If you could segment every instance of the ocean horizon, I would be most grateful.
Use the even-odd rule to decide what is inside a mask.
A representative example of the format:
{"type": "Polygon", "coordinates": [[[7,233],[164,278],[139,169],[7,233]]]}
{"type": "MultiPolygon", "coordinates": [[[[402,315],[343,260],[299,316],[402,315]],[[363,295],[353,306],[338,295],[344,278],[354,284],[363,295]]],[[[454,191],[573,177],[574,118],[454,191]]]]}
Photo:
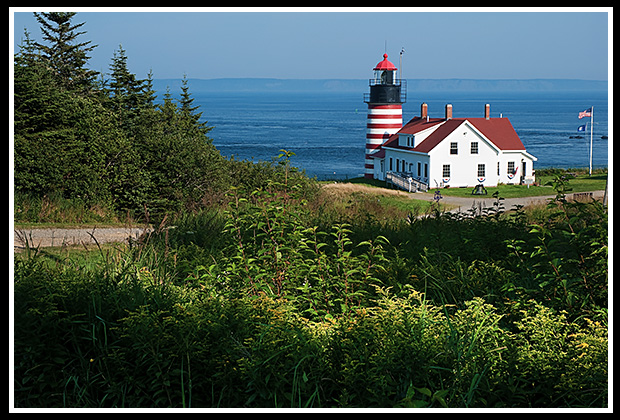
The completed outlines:
{"type": "MultiPolygon", "coordinates": [[[[458,78],[444,79],[406,79],[409,91],[430,92],[444,91],[449,92],[520,92],[527,91],[534,92],[603,91],[608,92],[608,82],[600,80],[570,79],[462,79],[458,78]]],[[[217,78],[213,79],[187,79],[191,91],[196,93],[215,92],[228,92],[232,93],[251,92],[324,92],[364,92],[368,90],[368,79],[291,79],[269,78],[217,78]]],[[[171,92],[179,92],[182,84],[182,79],[154,79],[153,83],[156,91],[164,92],[169,88],[171,92]]]]}
{"type": "MultiPolygon", "coordinates": [[[[189,92],[202,115],[201,120],[214,127],[209,133],[214,145],[224,156],[238,160],[270,161],[284,149],[295,153],[290,162],[307,174],[322,179],[344,179],[363,176],[367,107],[363,100],[363,94],[368,91],[368,79],[354,89],[315,80],[311,82],[324,87],[308,91],[290,89],[296,84],[291,82],[288,87],[265,88],[266,79],[253,79],[254,90],[248,90],[248,79],[229,79],[217,89],[208,87],[216,82],[199,84],[189,79],[189,92]],[[238,90],[228,90],[236,81],[238,90]]],[[[482,117],[485,104],[490,104],[492,118],[508,118],[528,151],[538,158],[533,168],[587,168],[589,164],[590,133],[577,132],[578,127],[590,121],[590,118],[578,119],[578,113],[594,106],[594,121],[592,162],[594,168],[608,167],[608,90],[585,89],[590,81],[564,81],[559,84],[542,79],[517,86],[516,82],[499,81],[493,86],[486,84],[486,89],[471,90],[473,85],[482,86],[489,81],[478,81],[474,84],[457,83],[461,88],[448,88],[454,80],[445,82],[444,89],[422,90],[412,88],[412,83],[408,82],[407,102],[403,106],[403,125],[419,113],[421,102],[427,102],[430,117],[443,117],[445,104],[452,104],[454,118],[482,117]],[[537,85],[547,88],[533,89],[537,85]],[[514,88],[507,90],[499,86],[514,88]]],[[[174,98],[178,98],[179,87],[167,85],[162,92],[162,79],[153,84],[160,99],[167,88],[174,98]]],[[[593,84],[602,87],[603,82],[593,84]]]]}

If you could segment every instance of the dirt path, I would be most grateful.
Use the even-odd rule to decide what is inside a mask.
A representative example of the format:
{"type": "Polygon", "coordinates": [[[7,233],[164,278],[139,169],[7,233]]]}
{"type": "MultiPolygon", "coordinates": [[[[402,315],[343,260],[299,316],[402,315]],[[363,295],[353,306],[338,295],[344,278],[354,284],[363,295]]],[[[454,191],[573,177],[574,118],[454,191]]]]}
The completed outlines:
{"type": "Polygon", "coordinates": [[[137,227],[127,228],[123,227],[113,228],[94,228],[71,228],[67,229],[55,228],[42,228],[14,229],[14,236],[13,240],[14,248],[17,251],[24,249],[28,246],[32,248],[58,246],[93,245],[107,243],[118,243],[127,242],[130,238],[137,239],[146,229],[137,227]]]}

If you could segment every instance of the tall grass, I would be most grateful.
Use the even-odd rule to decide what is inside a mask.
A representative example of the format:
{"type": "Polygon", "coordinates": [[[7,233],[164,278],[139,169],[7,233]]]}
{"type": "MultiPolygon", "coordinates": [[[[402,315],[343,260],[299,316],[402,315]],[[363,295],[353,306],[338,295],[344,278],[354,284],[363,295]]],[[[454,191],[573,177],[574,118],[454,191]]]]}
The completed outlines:
{"type": "Polygon", "coordinates": [[[281,179],[248,194],[233,190],[229,209],[186,215],[159,225],[146,239],[125,248],[100,249],[101,257],[88,265],[71,263],[70,259],[49,265],[41,253],[15,259],[15,289],[14,396],[17,407],[280,407],[285,408],[352,407],[607,407],[607,320],[606,209],[598,203],[567,203],[560,192],[542,220],[531,220],[522,210],[511,214],[493,212],[467,218],[435,211],[405,222],[386,222],[374,217],[351,218],[348,210],[324,204],[319,215],[308,210],[316,205],[281,179]]]}
{"type": "Polygon", "coordinates": [[[69,200],[62,197],[59,193],[41,197],[28,194],[18,193],[14,195],[14,219],[15,223],[36,224],[51,224],[78,225],[97,223],[119,223],[118,215],[108,206],[104,204],[88,204],[78,199],[73,199],[69,200]]]}

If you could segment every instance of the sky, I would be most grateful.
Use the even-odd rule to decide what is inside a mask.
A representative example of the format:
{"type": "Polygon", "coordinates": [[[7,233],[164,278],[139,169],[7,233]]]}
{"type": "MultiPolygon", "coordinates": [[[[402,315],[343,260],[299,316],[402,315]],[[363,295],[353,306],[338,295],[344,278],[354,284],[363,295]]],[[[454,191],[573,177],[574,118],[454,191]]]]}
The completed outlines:
{"type": "MultiPolygon", "coordinates": [[[[127,54],[129,70],[142,79],[152,70],[155,79],[265,78],[308,79],[366,79],[372,77],[372,70],[387,51],[389,60],[402,69],[402,77],[408,79],[534,79],[543,78],[607,80],[612,71],[613,9],[579,7],[575,8],[524,9],[494,8],[473,9],[363,8],[314,9],[296,8],[253,9],[223,8],[77,8],[72,23],[86,23],[79,29],[87,32],[77,39],[98,45],[92,54],[87,67],[109,75],[109,66],[120,44],[127,54]]],[[[33,16],[33,11],[67,11],[63,9],[10,8],[9,18],[15,21],[8,31],[16,52],[26,29],[35,41],[41,41],[41,29],[33,16]]]]}

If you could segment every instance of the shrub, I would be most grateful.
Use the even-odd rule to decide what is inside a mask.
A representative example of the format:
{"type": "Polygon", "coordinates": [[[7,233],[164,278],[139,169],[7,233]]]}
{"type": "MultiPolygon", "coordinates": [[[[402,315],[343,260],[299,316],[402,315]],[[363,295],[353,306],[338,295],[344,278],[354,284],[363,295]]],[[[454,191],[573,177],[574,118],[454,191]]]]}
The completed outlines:
{"type": "Polygon", "coordinates": [[[379,289],[376,305],[357,310],[352,316],[339,318],[333,330],[332,347],[330,354],[330,363],[335,369],[333,380],[340,385],[334,398],[339,406],[352,407],[391,407],[399,404],[405,399],[407,390],[410,386],[436,388],[442,387],[446,366],[445,350],[447,343],[447,328],[445,317],[440,308],[428,304],[420,293],[411,289],[408,296],[400,298],[394,296],[385,290],[379,289]]]}
{"type": "Polygon", "coordinates": [[[518,329],[512,346],[514,369],[511,373],[516,386],[512,389],[515,401],[520,398],[524,400],[520,405],[528,405],[542,407],[575,406],[607,406],[607,328],[599,323],[585,320],[583,325],[568,322],[564,312],[559,313],[532,300],[520,310],[521,318],[514,323],[518,329]]]}

